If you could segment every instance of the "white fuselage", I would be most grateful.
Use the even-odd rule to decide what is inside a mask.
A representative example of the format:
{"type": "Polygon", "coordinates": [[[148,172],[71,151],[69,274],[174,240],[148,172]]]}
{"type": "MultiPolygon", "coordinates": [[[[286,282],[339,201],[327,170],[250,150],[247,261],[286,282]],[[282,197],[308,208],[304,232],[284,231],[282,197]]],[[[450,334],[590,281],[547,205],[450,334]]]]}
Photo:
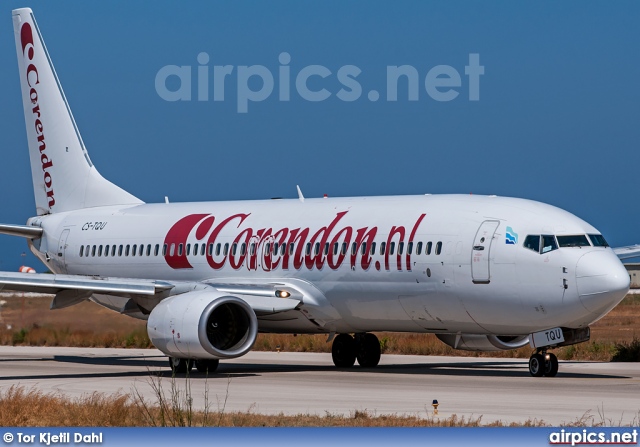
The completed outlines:
{"type": "MultiPolygon", "coordinates": [[[[566,211],[534,201],[490,196],[429,195],[413,196],[157,204],[122,207],[97,207],[32,218],[29,224],[42,226],[46,235],[31,248],[55,273],[199,282],[286,283],[302,290],[306,298],[299,309],[259,319],[260,331],[300,333],[394,331],[520,335],[555,327],[579,328],[587,326],[605,314],[623,298],[630,284],[626,271],[610,248],[601,246],[561,247],[542,253],[522,245],[528,235],[579,235],[600,234],[594,227],[566,211]]],[[[119,311],[127,299],[96,294],[94,301],[119,311]]]]}

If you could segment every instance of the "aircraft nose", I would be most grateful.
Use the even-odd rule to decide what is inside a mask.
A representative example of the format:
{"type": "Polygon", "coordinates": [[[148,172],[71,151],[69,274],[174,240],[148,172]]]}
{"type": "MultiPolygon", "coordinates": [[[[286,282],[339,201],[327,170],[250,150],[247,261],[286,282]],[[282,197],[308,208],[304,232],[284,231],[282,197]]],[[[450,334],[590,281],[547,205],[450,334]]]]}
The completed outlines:
{"type": "Polygon", "coordinates": [[[617,305],[625,296],[628,292],[630,284],[630,279],[626,269],[615,254],[610,250],[600,250],[587,253],[579,259],[576,268],[576,276],[578,292],[582,303],[587,310],[603,315],[617,305]]]}

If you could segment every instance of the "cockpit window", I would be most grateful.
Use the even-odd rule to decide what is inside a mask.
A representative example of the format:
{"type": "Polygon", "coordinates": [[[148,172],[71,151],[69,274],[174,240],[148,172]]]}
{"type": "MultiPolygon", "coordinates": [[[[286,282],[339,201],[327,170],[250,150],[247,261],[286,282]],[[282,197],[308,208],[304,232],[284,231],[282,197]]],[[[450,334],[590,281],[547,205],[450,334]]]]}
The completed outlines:
{"type": "Polygon", "coordinates": [[[588,235],[593,245],[597,247],[609,247],[609,245],[601,234],[590,234],[588,235]]]}
{"type": "Polygon", "coordinates": [[[554,236],[552,235],[542,235],[542,248],[541,253],[546,253],[557,249],[558,247],[554,236]]]}
{"type": "Polygon", "coordinates": [[[587,247],[591,245],[585,235],[569,235],[567,236],[557,236],[558,243],[560,247],[587,247]]]}
{"type": "Polygon", "coordinates": [[[540,251],[540,235],[528,235],[525,239],[524,243],[524,247],[534,251],[537,253],[541,252],[540,251]]]}

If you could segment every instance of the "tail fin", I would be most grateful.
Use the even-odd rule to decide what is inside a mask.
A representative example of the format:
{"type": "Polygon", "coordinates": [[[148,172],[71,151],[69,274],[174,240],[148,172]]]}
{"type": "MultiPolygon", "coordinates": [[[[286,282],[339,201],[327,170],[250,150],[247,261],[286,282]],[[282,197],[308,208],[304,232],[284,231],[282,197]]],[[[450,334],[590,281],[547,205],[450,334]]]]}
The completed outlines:
{"type": "Polygon", "coordinates": [[[103,178],[92,164],[81,137],[32,12],[29,8],[13,10],[13,22],[30,158],[36,205],[38,215],[100,206],[115,205],[140,204],[140,200],[103,178]]]}

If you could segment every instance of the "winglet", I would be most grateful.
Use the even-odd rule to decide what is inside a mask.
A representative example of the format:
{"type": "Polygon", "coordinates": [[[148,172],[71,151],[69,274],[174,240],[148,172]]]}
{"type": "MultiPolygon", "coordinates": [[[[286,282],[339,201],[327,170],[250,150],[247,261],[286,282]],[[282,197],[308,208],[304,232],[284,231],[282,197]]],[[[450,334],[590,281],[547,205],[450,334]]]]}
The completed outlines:
{"type": "Polygon", "coordinates": [[[299,199],[302,203],[305,200],[301,190],[299,186],[300,185],[296,185],[299,199]]]}

